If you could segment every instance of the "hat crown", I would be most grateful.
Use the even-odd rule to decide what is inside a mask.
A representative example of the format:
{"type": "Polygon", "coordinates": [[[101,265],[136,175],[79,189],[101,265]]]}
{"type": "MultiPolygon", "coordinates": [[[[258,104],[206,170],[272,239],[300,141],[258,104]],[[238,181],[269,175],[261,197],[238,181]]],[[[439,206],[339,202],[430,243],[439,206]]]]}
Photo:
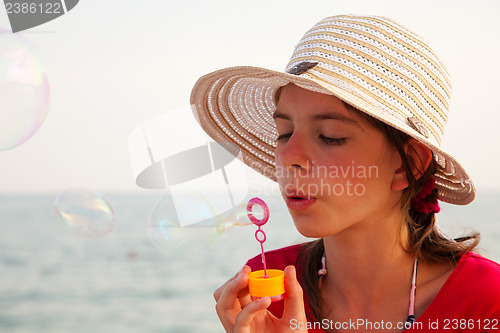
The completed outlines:
{"type": "MultiPolygon", "coordinates": [[[[441,145],[445,125],[447,121],[451,86],[447,70],[432,49],[416,34],[388,19],[374,16],[362,16],[342,15],[325,18],[307,31],[296,47],[286,69],[287,73],[302,63],[316,62],[319,64],[297,75],[308,77],[327,86],[332,84],[338,87],[342,86],[346,93],[353,94],[362,99],[371,101],[381,111],[385,111],[393,126],[395,118],[401,124],[397,127],[413,131],[437,145],[441,145]],[[419,126],[415,126],[415,122],[420,122],[419,126]]],[[[374,115],[382,121],[388,122],[386,118],[374,115]]],[[[370,114],[369,110],[361,110],[366,112],[370,114]]]]}

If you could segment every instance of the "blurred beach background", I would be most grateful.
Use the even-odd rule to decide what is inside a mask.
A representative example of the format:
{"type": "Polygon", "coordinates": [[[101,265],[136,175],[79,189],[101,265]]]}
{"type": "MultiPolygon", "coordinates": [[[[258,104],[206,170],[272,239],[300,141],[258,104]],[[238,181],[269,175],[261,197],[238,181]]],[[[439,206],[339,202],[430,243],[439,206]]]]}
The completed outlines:
{"type": "MultiPolygon", "coordinates": [[[[478,190],[476,201],[465,207],[444,204],[438,216],[440,228],[454,237],[473,230],[481,232],[483,239],[478,250],[487,257],[500,261],[500,178],[498,174],[500,134],[497,95],[500,90],[500,43],[496,43],[500,29],[500,2],[496,0],[422,0],[417,2],[384,0],[240,1],[216,0],[162,1],[158,0],[128,1],[81,0],[70,12],[40,26],[12,35],[6,11],[0,5],[0,58],[11,53],[13,45],[33,60],[24,72],[16,72],[5,63],[0,63],[0,127],[3,136],[14,140],[18,128],[11,123],[13,115],[9,108],[25,102],[34,104],[45,117],[32,130],[33,136],[21,145],[8,149],[0,144],[0,333],[11,333],[208,332],[223,332],[214,309],[213,291],[237,272],[247,259],[259,254],[260,248],[254,237],[255,226],[237,226],[221,234],[211,243],[198,244],[199,251],[173,251],[153,245],[148,232],[148,216],[165,191],[141,189],[137,186],[128,144],[129,134],[146,122],[173,110],[188,107],[190,91],[197,78],[212,71],[229,66],[248,65],[283,70],[296,44],[305,31],[325,16],[341,14],[379,15],[392,18],[422,36],[438,53],[450,71],[453,88],[450,117],[442,144],[468,171],[478,190]],[[65,189],[83,187],[103,194],[112,208],[116,224],[103,238],[87,239],[68,232],[55,215],[56,199],[65,189]],[[37,96],[27,92],[14,99],[7,91],[11,73],[23,79],[46,79],[46,84],[37,96]]],[[[270,222],[263,227],[268,237],[264,247],[268,250],[305,241],[296,231],[275,184],[249,171],[247,199],[257,195],[266,200],[271,210],[270,222]]],[[[191,133],[197,128],[179,126],[170,134],[191,133]]],[[[181,140],[164,143],[177,145],[181,140]]]]}
{"type": "MultiPolygon", "coordinates": [[[[161,333],[223,332],[215,312],[212,294],[214,290],[237,272],[247,259],[259,254],[260,248],[254,237],[255,226],[237,226],[223,234],[211,244],[196,251],[173,252],[156,246],[149,240],[147,228],[147,216],[160,195],[130,195],[109,193],[107,197],[114,209],[117,222],[115,228],[103,238],[95,239],[80,238],[66,231],[53,212],[55,196],[46,194],[28,195],[0,195],[0,332],[18,333],[155,332],[161,333]]],[[[500,201],[500,191],[481,194],[468,208],[442,204],[438,222],[444,231],[456,236],[471,230],[481,231],[483,238],[478,252],[500,262],[500,213],[497,208],[500,201]]],[[[306,241],[296,232],[285,205],[279,197],[268,195],[263,197],[271,208],[271,220],[263,227],[268,237],[264,245],[267,250],[306,241]]]]}

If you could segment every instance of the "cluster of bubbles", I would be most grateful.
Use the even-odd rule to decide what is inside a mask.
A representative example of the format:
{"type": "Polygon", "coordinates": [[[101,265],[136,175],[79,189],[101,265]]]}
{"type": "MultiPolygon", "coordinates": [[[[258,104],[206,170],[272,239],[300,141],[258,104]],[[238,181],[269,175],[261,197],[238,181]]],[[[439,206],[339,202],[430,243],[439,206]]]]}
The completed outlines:
{"type": "MultiPolygon", "coordinates": [[[[49,107],[49,85],[47,75],[40,57],[32,44],[25,38],[8,30],[0,28],[0,152],[17,147],[33,136],[43,123],[47,115],[49,107]]],[[[58,218],[68,231],[80,237],[87,238],[96,238],[103,237],[111,231],[115,224],[115,217],[112,207],[102,194],[80,188],[71,188],[59,194],[55,202],[54,209],[58,218]]]]}
{"type": "MultiPolygon", "coordinates": [[[[39,129],[46,118],[49,106],[49,85],[47,76],[38,53],[28,40],[21,36],[0,28],[0,151],[14,148],[25,142],[39,129]]],[[[221,234],[229,232],[234,226],[252,225],[247,213],[247,202],[243,202],[222,213],[217,213],[210,201],[201,194],[188,199],[173,195],[168,191],[153,206],[147,219],[147,227],[150,240],[159,247],[171,251],[185,251],[205,248],[216,240],[221,234]]],[[[102,194],[82,188],[70,188],[59,194],[55,200],[54,209],[59,220],[68,231],[82,238],[100,238],[111,232],[116,222],[114,211],[110,204],[102,194]]],[[[257,206],[252,213],[256,216],[265,215],[257,206]]]]}
{"type": "MultiPolygon", "coordinates": [[[[221,235],[230,231],[236,226],[244,226],[253,224],[248,215],[246,201],[242,202],[223,214],[216,214],[215,210],[209,200],[200,195],[188,198],[178,197],[174,198],[171,193],[167,192],[153,206],[147,218],[147,228],[149,239],[159,248],[173,253],[197,251],[208,247],[221,235]],[[189,213],[180,218],[178,212],[184,208],[189,213]],[[197,209],[190,209],[193,205],[197,209]]],[[[54,207],[55,213],[64,228],[78,237],[90,239],[103,237],[112,231],[116,223],[116,219],[112,206],[102,194],[83,188],[70,188],[60,193],[55,200],[54,207]]],[[[252,215],[260,220],[264,215],[264,209],[259,206],[253,206],[252,215]]]]}
{"type": "Polygon", "coordinates": [[[19,35],[0,28],[0,150],[8,150],[18,146],[26,141],[39,129],[46,117],[49,106],[49,85],[46,73],[37,52],[28,40],[19,35]]]}
{"type": "Polygon", "coordinates": [[[115,225],[116,221],[114,211],[110,204],[102,194],[82,188],[71,188],[64,191],[57,196],[54,206],[55,213],[59,220],[66,229],[77,236],[84,238],[99,238],[104,236],[111,232],[115,225]]]}

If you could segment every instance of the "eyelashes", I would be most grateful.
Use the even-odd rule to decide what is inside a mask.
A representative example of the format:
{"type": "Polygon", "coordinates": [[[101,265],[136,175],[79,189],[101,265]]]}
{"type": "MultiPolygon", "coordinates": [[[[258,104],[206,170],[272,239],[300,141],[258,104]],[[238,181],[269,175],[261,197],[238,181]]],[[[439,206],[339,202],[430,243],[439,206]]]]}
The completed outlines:
{"type": "Polygon", "coordinates": [[[320,138],[325,144],[330,145],[340,145],[346,142],[346,138],[333,138],[327,137],[320,135],[320,138]]]}
{"type": "Polygon", "coordinates": [[[283,135],[279,135],[276,140],[276,142],[284,141],[284,140],[288,141],[288,140],[291,135],[292,134],[281,134],[283,135]]]}
{"type": "MultiPolygon", "coordinates": [[[[340,145],[344,144],[347,138],[335,138],[327,137],[323,135],[319,135],[318,139],[319,138],[321,142],[327,145],[340,145]]],[[[278,136],[276,140],[276,142],[286,142],[291,137],[292,133],[286,133],[288,134],[283,134],[278,136]]]]}

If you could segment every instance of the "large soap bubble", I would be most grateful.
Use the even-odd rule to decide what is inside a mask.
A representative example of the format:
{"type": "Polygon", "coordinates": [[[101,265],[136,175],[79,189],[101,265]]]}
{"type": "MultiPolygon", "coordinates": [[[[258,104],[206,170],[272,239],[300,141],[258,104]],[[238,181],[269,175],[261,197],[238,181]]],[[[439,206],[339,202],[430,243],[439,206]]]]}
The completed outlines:
{"type": "MultiPolygon", "coordinates": [[[[198,251],[207,248],[221,235],[230,231],[236,226],[245,226],[255,224],[250,220],[246,200],[221,214],[217,214],[213,205],[215,198],[206,198],[193,190],[182,195],[173,195],[169,191],[155,203],[149,214],[147,224],[149,237],[153,244],[160,248],[174,253],[198,251]]],[[[264,209],[257,205],[252,208],[253,216],[259,219],[263,219],[265,215],[264,209]]]]}
{"type": "Polygon", "coordinates": [[[220,219],[207,199],[193,191],[190,195],[178,196],[173,196],[169,191],[155,203],[149,214],[147,223],[149,238],[155,245],[162,249],[175,253],[197,251],[205,248],[214,242],[223,231],[219,226],[220,219]]]}
{"type": "Polygon", "coordinates": [[[114,212],[110,204],[102,194],[81,188],[70,188],[58,195],[54,206],[56,215],[69,232],[83,238],[99,238],[104,236],[112,230],[115,224],[115,217],[114,212]]]}
{"type": "Polygon", "coordinates": [[[23,37],[0,28],[0,150],[6,150],[11,149],[25,142],[39,129],[46,117],[49,106],[49,85],[46,73],[38,54],[31,44],[23,37]]]}

